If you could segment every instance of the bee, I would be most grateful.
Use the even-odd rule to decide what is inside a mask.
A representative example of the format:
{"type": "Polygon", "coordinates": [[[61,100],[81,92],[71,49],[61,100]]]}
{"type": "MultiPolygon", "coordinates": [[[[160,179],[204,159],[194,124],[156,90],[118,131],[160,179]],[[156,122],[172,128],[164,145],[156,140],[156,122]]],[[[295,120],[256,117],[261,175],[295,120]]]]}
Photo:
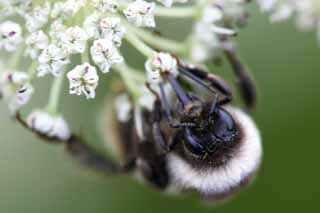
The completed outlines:
{"type": "MultiPolygon", "coordinates": [[[[107,120],[102,126],[102,131],[110,148],[113,157],[99,153],[78,136],[74,134],[68,139],[64,141],[56,141],[60,144],[64,144],[68,153],[74,158],[84,165],[107,175],[137,175],[148,185],[161,191],[182,193],[197,192],[204,200],[215,201],[220,201],[230,197],[253,180],[261,162],[262,148],[260,134],[254,122],[245,111],[232,105],[233,93],[229,85],[219,77],[195,66],[179,63],[179,73],[178,78],[169,72],[162,72],[163,82],[159,83],[156,88],[146,85],[155,98],[150,109],[135,107],[126,107],[130,116],[124,119],[119,119],[116,115],[117,107],[107,107],[104,116],[107,120]],[[166,85],[170,88],[172,94],[167,92],[166,85]]],[[[234,52],[228,51],[226,55],[238,79],[238,88],[248,111],[254,107],[256,100],[256,92],[254,83],[247,70],[234,52]]],[[[25,128],[29,128],[25,121],[17,114],[17,119],[25,128]]],[[[46,137],[35,132],[42,139],[46,137]]],[[[52,142],[49,137],[47,142],[52,142]]]]}
{"type": "MultiPolygon", "coordinates": [[[[170,87],[174,96],[173,101],[166,92],[164,83],[160,83],[157,90],[148,85],[147,86],[154,95],[155,99],[150,111],[145,109],[137,113],[135,109],[131,110],[131,115],[129,119],[120,121],[114,116],[116,110],[109,110],[105,116],[108,124],[103,126],[104,134],[108,142],[113,144],[121,158],[121,171],[127,174],[137,174],[149,185],[161,191],[173,191],[181,193],[192,191],[199,193],[203,199],[208,200],[219,201],[228,198],[240,189],[252,182],[259,167],[262,154],[261,140],[259,132],[254,122],[245,111],[229,104],[232,100],[232,90],[226,82],[217,76],[194,66],[179,65],[179,71],[181,78],[176,78],[169,72],[163,73],[163,77],[170,87]],[[212,95],[203,96],[197,94],[194,89],[187,90],[185,85],[193,84],[197,87],[201,87],[212,95]]],[[[256,96],[255,87],[245,68],[239,61],[236,55],[230,53],[229,58],[238,77],[240,91],[248,110],[254,106],[256,96]]]]}

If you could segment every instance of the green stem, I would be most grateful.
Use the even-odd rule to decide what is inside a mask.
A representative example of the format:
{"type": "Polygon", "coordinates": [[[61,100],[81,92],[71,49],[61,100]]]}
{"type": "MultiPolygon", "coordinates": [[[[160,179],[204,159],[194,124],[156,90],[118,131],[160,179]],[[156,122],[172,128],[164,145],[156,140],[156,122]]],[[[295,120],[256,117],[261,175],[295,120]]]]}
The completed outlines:
{"type": "Polygon", "coordinates": [[[129,42],[139,51],[147,58],[149,58],[153,56],[155,51],[138,38],[136,35],[129,31],[127,31],[125,37],[125,39],[129,42]]]}
{"type": "Polygon", "coordinates": [[[11,57],[8,64],[8,68],[12,69],[14,70],[18,68],[23,57],[23,54],[25,49],[25,45],[21,45],[15,53],[11,57]]]}
{"type": "Polygon", "coordinates": [[[122,64],[117,64],[112,67],[116,70],[117,70],[123,81],[125,85],[132,95],[135,101],[138,97],[142,96],[141,95],[140,89],[138,86],[136,81],[134,80],[137,80],[137,76],[134,76],[137,74],[138,76],[138,73],[134,71],[125,63],[120,63],[122,64]]]}
{"type": "Polygon", "coordinates": [[[86,63],[90,63],[90,51],[88,43],[88,40],[87,42],[85,52],[81,54],[81,60],[82,64],[88,62],[86,63]]]}
{"type": "Polygon", "coordinates": [[[49,101],[47,107],[47,111],[52,114],[57,114],[58,105],[59,103],[59,99],[63,84],[64,76],[65,78],[64,72],[60,74],[61,75],[55,78],[53,83],[52,86],[50,93],[49,101]]]}
{"type": "Polygon", "coordinates": [[[132,27],[128,25],[127,28],[128,29],[133,32],[142,39],[150,45],[158,49],[179,54],[184,52],[186,48],[187,47],[183,44],[169,39],[163,38],[159,36],[154,35],[154,34],[143,29],[132,27]]]}
{"type": "Polygon", "coordinates": [[[32,81],[34,78],[35,77],[38,65],[38,64],[37,60],[33,60],[28,69],[29,81],[32,81]]]}
{"type": "Polygon", "coordinates": [[[172,18],[185,18],[192,17],[190,18],[197,16],[198,11],[196,9],[194,6],[175,7],[168,8],[159,6],[158,6],[157,6],[155,10],[155,16],[165,17],[172,18]]]}

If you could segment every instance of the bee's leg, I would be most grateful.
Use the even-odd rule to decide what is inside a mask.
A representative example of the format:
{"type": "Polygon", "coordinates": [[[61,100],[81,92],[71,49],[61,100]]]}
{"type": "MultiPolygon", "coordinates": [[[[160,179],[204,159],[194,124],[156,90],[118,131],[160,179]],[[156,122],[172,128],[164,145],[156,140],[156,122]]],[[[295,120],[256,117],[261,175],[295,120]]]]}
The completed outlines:
{"type": "Polygon", "coordinates": [[[115,162],[108,157],[98,152],[84,142],[79,136],[73,135],[67,140],[60,140],[56,138],[50,138],[35,131],[28,126],[25,120],[22,119],[18,112],[16,115],[16,120],[25,128],[29,130],[35,134],[41,139],[46,142],[54,144],[61,144],[65,145],[67,153],[86,167],[94,170],[103,174],[110,175],[118,175],[122,174],[127,173],[133,169],[136,163],[133,161],[128,162],[123,165],[121,165],[115,162]]]}
{"type": "Polygon", "coordinates": [[[152,129],[153,137],[156,143],[160,145],[160,146],[163,150],[168,151],[168,146],[165,139],[163,132],[162,132],[160,123],[162,119],[161,104],[160,100],[156,100],[154,104],[153,119],[152,129]]]}
{"type": "Polygon", "coordinates": [[[183,67],[179,67],[179,72],[184,75],[206,88],[213,93],[216,93],[216,89],[217,90],[221,93],[230,101],[232,100],[232,90],[228,84],[228,83],[223,80],[217,76],[213,74],[195,67],[196,68],[183,67]]]}
{"type": "MultiPolygon", "coordinates": [[[[164,111],[165,109],[166,116],[169,122],[170,127],[174,128],[187,127],[194,126],[194,124],[192,123],[175,123],[173,117],[168,100],[164,90],[163,84],[161,83],[159,84],[160,90],[161,100],[162,100],[164,111]]],[[[176,82],[171,79],[171,85],[174,85],[174,89],[176,90],[176,94],[177,94],[180,101],[182,103],[184,104],[184,103],[188,104],[191,100],[184,92],[176,82]],[[180,100],[185,100],[183,101],[180,100]]]]}
{"type": "Polygon", "coordinates": [[[160,190],[164,190],[169,184],[169,175],[167,170],[167,166],[166,157],[165,153],[159,151],[157,147],[153,141],[148,140],[138,144],[138,155],[136,163],[137,168],[141,173],[144,178],[147,182],[148,183],[154,187],[160,190]]]}
{"type": "Polygon", "coordinates": [[[100,173],[108,175],[117,175],[124,174],[129,172],[133,169],[135,165],[134,161],[127,162],[123,165],[118,164],[105,155],[101,153],[99,153],[91,147],[85,143],[77,136],[72,136],[69,140],[65,142],[66,149],[67,153],[69,153],[71,157],[78,161],[82,165],[87,168],[92,169],[100,173]]]}
{"type": "MultiPolygon", "coordinates": [[[[170,127],[173,128],[187,127],[194,126],[194,124],[192,123],[185,123],[175,122],[173,118],[173,117],[167,97],[165,93],[164,88],[162,83],[159,83],[160,93],[160,97],[157,92],[153,90],[149,84],[147,83],[146,85],[149,90],[155,95],[156,99],[156,101],[154,105],[156,111],[159,111],[159,115],[161,116],[162,110],[161,106],[162,104],[166,114],[166,116],[168,120],[170,127]]],[[[185,100],[190,100],[188,96],[185,93],[185,100]]]]}
{"type": "Polygon", "coordinates": [[[240,89],[241,95],[248,109],[252,109],[256,104],[257,100],[257,95],[256,86],[253,79],[252,78],[247,67],[243,64],[233,48],[226,48],[224,51],[226,57],[230,63],[236,76],[238,80],[237,84],[240,89]]]}

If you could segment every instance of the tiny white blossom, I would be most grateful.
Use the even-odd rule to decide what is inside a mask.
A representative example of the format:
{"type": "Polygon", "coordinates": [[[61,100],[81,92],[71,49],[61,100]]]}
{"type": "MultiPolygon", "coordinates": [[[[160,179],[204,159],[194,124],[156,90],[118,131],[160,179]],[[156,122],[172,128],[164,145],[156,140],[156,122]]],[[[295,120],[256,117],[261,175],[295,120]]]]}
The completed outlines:
{"type": "Polygon", "coordinates": [[[0,77],[0,93],[3,97],[8,103],[9,108],[12,114],[16,112],[22,107],[28,103],[34,91],[34,90],[33,86],[29,83],[28,82],[29,78],[27,74],[23,72],[15,71],[7,71],[3,73],[2,73],[0,77]]]}
{"type": "Polygon", "coordinates": [[[49,35],[51,39],[51,42],[57,44],[61,42],[61,38],[64,34],[66,30],[66,28],[61,21],[54,21],[50,26],[49,35]]]}
{"type": "Polygon", "coordinates": [[[103,35],[102,36],[103,38],[111,40],[117,47],[121,46],[122,39],[125,33],[125,28],[121,25],[120,20],[119,18],[115,17],[109,17],[102,19],[100,23],[100,28],[102,32],[103,35]]]}
{"type": "Polygon", "coordinates": [[[215,5],[210,5],[204,9],[202,20],[202,22],[209,24],[207,25],[209,33],[210,33],[210,31],[217,34],[228,35],[234,35],[235,33],[235,31],[231,29],[219,26],[219,22],[223,20],[224,15],[222,10],[218,7],[215,5]]]}
{"type": "Polygon", "coordinates": [[[69,62],[69,60],[67,54],[60,48],[53,44],[50,44],[47,48],[43,50],[39,57],[38,61],[39,63],[38,72],[38,76],[40,77],[45,75],[49,73],[54,74],[52,75],[57,76],[63,71],[65,67],[69,62]]]}
{"type": "Polygon", "coordinates": [[[149,3],[145,1],[141,0],[136,0],[128,5],[128,6],[124,11],[125,16],[127,17],[128,21],[134,24],[139,27],[154,27],[156,26],[154,17],[155,3],[149,3]]]}
{"type": "Polygon", "coordinates": [[[71,27],[69,28],[63,33],[60,36],[62,48],[64,48],[67,52],[69,54],[75,54],[82,53],[84,52],[86,47],[86,43],[88,39],[88,36],[85,30],[80,27],[76,26],[75,27],[71,27]]]}
{"type": "Polygon", "coordinates": [[[116,13],[119,7],[119,5],[116,0],[92,0],[92,3],[95,8],[100,12],[102,13],[109,12],[116,13]]]}
{"type": "Polygon", "coordinates": [[[57,18],[64,19],[70,17],[75,16],[80,9],[86,5],[86,0],[68,0],[64,2],[57,2],[53,4],[53,8],[51,13],[51,17],[54,19],[57,18]]]}
{"type": "Polygon", "coordinates": [[[81,95],[83,92],[87,98],[88,99],[92,98],[91,99],[95,98],[95,89],[97,88],[98,84],[99,77],[97,74],[96,68],[88,63],[84,63],[86,64],[79,65],[77,66],[67,74],[67,77],[69,81],[69,88],[70,94],[72,94],[81,95]]]}
{"type": "Polygon", "coordinates": [[[171,7],[174,3],[185,3],[189,1],[187,0],[156,0],[160,2],[165,6],[167,7],[171,7]]]}
{"type": "Polygon", "coordinates": [[[218,36],[213,32],[208,31],[209,28],[208,23],[202,22],[197,22],[194,27],[190,51],[189,55],[193,62],[197,63],[201,63],[213,57],[218,51],[220,47],[220,42],[218,36]]]}
{"type": "Polygon", "coordinates": [[[39,133],[49,138],[51,138],[61,140],[67,140],[71,137],[71,133],[68,125],[64,118],[60,116],[54,116],[44,111],[38,110],[36,110],[29,115],[27,119],[27,123],[30,128],[39,133]]]}
{"type": "Polygon", "coordinates": [[[48,2],[47,2],[43,5],[45,6],[35,6],[30,14],[26,14],[25,16],[26,22],[26,26],[29,32],[33,32],[38,30],[44,26],[48,22],[51,9],[51,4],[48,2]]]}
{"type": "Polygon", "coordinates": [[[95,12],[94,13],[88,16],[85,20],[83,24],[83,27],[87,33],[90,38],[97,39],[101,38],[101,31],[99,25],[99,24],[101,20],[101,15],[99,13],[95,12]]]}
{"type": "Polygon", "coordinates": [[[32,59],[36,59],[39,55],[40,51],[46,48],[49,44],[49,39],[47,35],[42,31],[38,31],[31,34],[26,38],[25,42],[27,46],[26,51],[25,49],[25,54],[31,58],[32,59]]]}
{"type": "Polygon", "coordinates": [[[100,40],[96,40],[91,48],[91,55],[94,62],[99,66],[103,73],[108,73],[110,68],[113,64],[117,64],[123,62],[123,58],[119,53],[117,49],[110,40],[106,39],[98,39],[100,40]]]}
{"type": "Polygon", "coordinates": [[[0,24],[0,49],[4,49],[9,52],[11,52],[15,51],[22,41],[22,30],[20,25],[14,22],[8,21],[5,22],[0,24]]]}
{"type": "Polygon", "coordinates": [[[178,75],[178,71],[177,60],[171,55],[167,53],[165,53],[159,52],[161,53],[156,53],[153,58],[149,59],[145,64],[145,68],[147,73],[147,78],[149,83],[153,83],[155,84],[161,82],[162,80],[161,74],[166,71],[171,73],[172,75],[176,76],[178,75]]]}

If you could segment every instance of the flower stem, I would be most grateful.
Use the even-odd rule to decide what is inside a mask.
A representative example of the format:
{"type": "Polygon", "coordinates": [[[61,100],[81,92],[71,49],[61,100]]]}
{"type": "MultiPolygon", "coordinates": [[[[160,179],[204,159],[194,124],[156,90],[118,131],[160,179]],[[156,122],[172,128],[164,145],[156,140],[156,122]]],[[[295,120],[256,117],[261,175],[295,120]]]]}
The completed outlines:
{"type": "Polygon", "coordinates": [[[129,26],[128,25],[128,29],[133,32],[142,39],[150,45],[158,49],[167,51],[179,54],[179,53],[183,53],[185,51],[186,47],[183,43],[178,43],[178,42],[155,35],[152,33],[142,29],[129,26]]]}
{"type": "Polygon", "coordinates": [[[152,57],[155,51],[142,41],[133,33],[129,31],[127,31],[125,37],[125,39],[129,42],[139,51],[147,58],[152,57]]]}
{"type": "Polygon", "coordinates": [[[25,45],[21,45],[18,49],[11,57],[9,61],[8,66],[9,68],[14,70],[18,68],[20,64],[21,59],[23,58],[23,54],[25,49],[25,45]]]}
{"type": "Polygon", "coordinates": [[[37,60],[33,60],[28,69],[29,80],[32,81],[36,74],[37,69],[38,65],[38,64],[37,60]]]}
{"type": "Polygon", "coordinates": [[[155,16],[165,17],[172,18],[186,18],[191,17],[191,18],[196,16],[198,12],[194,6],[175,7],[168,8],[159,6],[157,6],[155,10],[155,16]]]}
{"type": "Polygon", "coordinates": [[[47,111],[52,114],[56,114],[57,112],[58,105],[59,103],[59,99],[63,84],[64,76],[65,78],[64,72],[60,74],[61,75],[55,78],[53,83],[52,86],[50,93],[49,101],[47,107],[47,111]]]}
{"type": "Polygon", "coordinates": [[[128,90],[130,91],[135,101],[141,94],[140,89],[139,89],[137,84],[135,80],[137,80],[137,76],[134,75],[138,74],[138,73],[134,71],[125,63],[120,63],[122,64],[117,64],[112,67],[117,70],[123,81],[128,90]]]}

